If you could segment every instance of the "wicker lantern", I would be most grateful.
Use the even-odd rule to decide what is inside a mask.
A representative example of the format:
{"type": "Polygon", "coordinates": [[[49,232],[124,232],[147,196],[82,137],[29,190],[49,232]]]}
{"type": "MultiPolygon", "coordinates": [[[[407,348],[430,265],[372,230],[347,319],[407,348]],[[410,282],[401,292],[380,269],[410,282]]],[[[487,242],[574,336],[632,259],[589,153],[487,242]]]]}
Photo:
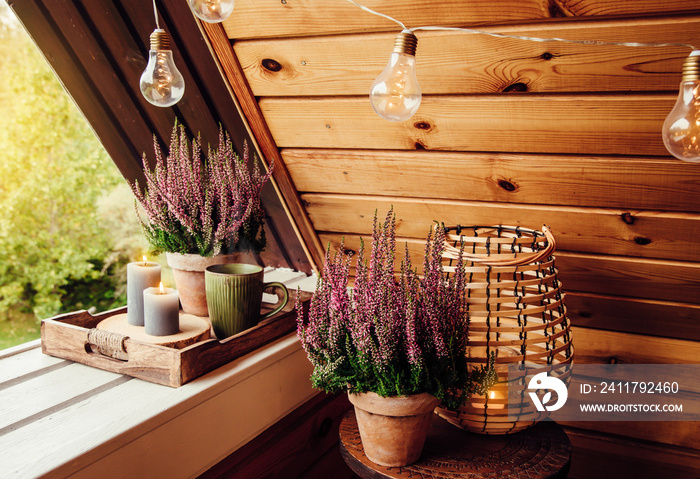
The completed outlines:
{"type": "MultiPolygon", "coordinates": [[[[466,271],[469,280],[467,285],[468,305],[471,320],[469,336],[469,363],[474,366],[485,364],[490,354],[494,352],[499,381],[485,396],[472,396],[469,402],[456,413],[439,408],[437,413],[450,422],[468,431],[486,434],[510,434],[526,429],[545,417],[548,413],[538,412],[526,392],[525,371],[520,380],[508,375],[508,365],[519,364],[527,371],[531,369],[571,364],[573,356],[570,322],[567,317],[564,299],[554,262],[555,240],[549,229],[544,226],[542,231],[506,226],[482,226],[462,227],[446,227],[446,247],[443,256],[448,271],[459,253],[459,242],[463,240],[466,271]]],[[[559,378],[568,383],[570,373],[567,367],[559,378]]]]}

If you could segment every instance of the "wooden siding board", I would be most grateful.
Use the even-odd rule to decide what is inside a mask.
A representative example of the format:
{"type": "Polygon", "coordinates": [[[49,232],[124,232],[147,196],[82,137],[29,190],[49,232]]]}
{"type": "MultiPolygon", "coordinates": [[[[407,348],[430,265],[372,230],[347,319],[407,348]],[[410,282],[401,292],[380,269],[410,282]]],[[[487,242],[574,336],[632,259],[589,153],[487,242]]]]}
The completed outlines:
{"type": "Polygon", "coordinates": [[[302,192],[353,194],[366,194],[370,192],[383,195],[513,203],[605,207],[700,212],[700,170],[697,165],[672,159],[651,157],[601,157],[554,155],[517,155],[497,153],[480,153],[320,149],[282,149],[282,157],[298,190],[302,192]]]}
{"type": "MultiPolygon", "coordinates": [[[[573,337],[576,362],[588,364],[609,364],[613,363],[636,364],[697,364],[697,360],[700,355],[700,342],[668,338],[664,338],[619,332],[598,330],[581,327],[573,327],[573,337]]],[[[698,428],[700,428],[700,422],[696,422],[698,428]]]]}
{"type": "MultiPolygon", "coordinates": [[[[584,254],[559,251],[555,253],[560,278],[563,282],[566,290],[666,301],[673,301],[700,305],[700,263],[652,260],[640,258],[584,254]]],[[[670,317],[664,317],[662,321],[667,321],[670,317]]]]}
{"type": "MultiPolygon", "coordinates": [[[[356,31],[397,30],[397,24],[367,13],[346,1],[308,0],[302,3],[292,2],[281,4],[279,0],[236,0],[237,15],[233,15],[223,23],[229,38],[274,37],[307,35],[309,31],[318,34],[333,34],[356,31]]],[[[540,19],[550,17],[547,0],[502,0],[498,2],[487,0],[471,0],[468,9],[458,0],[441,1],[439,9],[434,2],[411,3],[399,0],[362,0],[363,5],[403,20],[406,25],[413,26],[420,24],[447,24],[456,25],[527,20],[533,18],[540,19]]]]}
{"type": "MultiPolygon", "coordinates": [[[[696,304],[689,304],[605,295],[597,295],[568,292],[565,300],[568,310],[568,315],[574,325],[626,333],[631,333],[695,341],[700,341],[700,306],[696,304]]],[[[566,282],[562,285],[566,289],[566,282]]]]}
{"type": "MultiPolygon", "coordinates": [[[[629,438],[685,448],[696,455],[699,447],[698,440],[700,436],[700,422],[678,421],[670,421],[666,422],[656,421],[652,422],[646,421],[627,421],[623,422],[615,421],[596,422],[592,421],[581,422],[567,421],[557,421],[561,426],[583,428],[608,434],[613,434],[629,438]]],[[[683,475],[677,476],[671,476],[667,473],[661,476],[640,476],[652,479],[659,477],[688,477],[683,475]]],[[[648,460],[654,461],[654,457],[649,455],[648,460]]]]}
{"type": "MultiPolygon", "coordinates": [[[[584,18],[590,17],[656,15],[663,14],[696,13],[700,11],[697,5],[686,0],[669,0],[661,2],[653,0],[620,1],[616,0],[579,0],[575,1],[527,0],[471,0],[467,3],[459,0],[412,2],[397,0],[364,0],[359,3],[400,20],[410,28],[420,26],[433,25],[462,27],[483,24],[499,24],[567,17],[584,18]]],[[[395,31],[399,28],[395,23],[363,11],[344,0],[306,0],[302,2],[290,1],[282,3],[278,0],[236,0],[236,13],[223,23],[230,38],[253,38],[303,36],[311,32],[318,35],[326,35],[352,32],[395,31]]]]}
{"type": "MultiPolygon", "coordinates": [[[[612,434],[595,434],[580,428],[565,427],[567,434],[572,443],[572,463],[568,479],[589,479],[595,477],[608,477],[612,478],[633,477],[637,479],[655,479],[663,477],[672,477],[676,479],[697,479],[700,475],[700,453],[696,450],[673,446],[656,444],[631,440],[620,435],[631,425],[633,430],[637,431],[645,427],[656,429],[653,423],[642,423],[616,422],[612,434]]],[[[673,437],[673,423],[664,426],[664,436],[673,437]]],[[[686,424],[682,424],[679,429],[688,429],[686,424]]],[[[585,428],[587,423],[580,423],[581,427],[585,428]]]]}
{"type": "MultiPolygon", "coordinates": [[[[656,300],[672,304],[700,305],[700,263],[669,261],[631,257],[580,253],[556,250],[554,254],[558,271],[558,277],[563,284],[563,291],[581,293],[590,297],[597,295],[610,295],[621,298],[656,300]]],[[[330,245],[331,251],[338,251],[342,240],[344,244],[344,249],[355,254],[359,249],[361,237],[367,246],[371,244],[371,236],[339,233],[325,233],[320,236],[324,245],[330,245]]],[[[397,242],[397,252],[402,257],[404,253],[404,245],[407,244],[413,265],[421,269],[424,255],[424,238],[414,238],[398,237],[397,242]]],[[[675,315],[665,314],[659,319],[665,323],[675,315]]],[[[643,315],[649,318],[655,318],[652,313],[643,315]]]]}
{"type": "Polygon", "coordinates": [[[405,122],[387,122],[374,113],[366,97],[262,98],[259,103],[278,147],[362,149],[408,149],[582,154],[591,155],[667,155],[660,133],[663,122],[675,103],[676,95],[648,95],[604,96],[572,95],[540,95],[426,96],[415,116],[405,122]]]}
{"type": "MultiPolygon", "coordinates": [[[[568,309],[568,315],[574,325],[606,330],[698,341],[700,336],[700,297],[696,293],[700,284],[700,265],[597,255],[586,255],[556,250],[555,254],[559,280],[566,295],[565,303],[568,309]],[[641,285],[636,288],[629,288],[635,284],[641,285]],[[648,276],[649,271],[657,276],[648,276]],[[689,276],[681,278],[684,273],[689,276]]],[[[321,239],[334,251],[338,251],[342,240],[345,250],[356,254],[360,245],[360,235],[322,234],[321,239]]],[[[424,240],[413,238],[397,238],[397,255],[404,256],[404,243],[407,243],[412,263],[421,269],[424,251],[424,240]]],[[[363,236],[366,245],[371,244],[371,236],[363,236]]],[[[354,260],[350,272],[354,274],[354,260]]]]}
{"type": "Polygon", "coordinates": [[[700,262],[700,244],[697,240],[700,234],[700,215],[692,214],[640,211],[631,213],[636,220],[631,224],[625,221],[622,210],[486,203],[395,197],[307,194],[301,197],[314,224],[319,231],[343,234],[370,234],[375,210],[381,216],[393,206],[397,216],[397,235],[415,238],[424,238],[433,221],[443,222],[447,225],[495,225],[499,224],[538,228],[545,224],[551,228],[557,241],[557,248],[568,251],[700,262]]]}
{"type": "Polygon", "coordinates": [[[639,15],[666,13],[670,12],[673,13],[685,11],[690,12],[698,10],[697,6],[683,0],[668,0],[664,1],[642,0],[638,0],[631,2],[612,0],[557,0],[560,9],[568,15],[580,17],[585,16],[614,15],[632,16],[639,15]]]}
{"type": "MultiPolygon", "coordinates": [[[[457,32],[417,31],[418,47],[416,54],[416,73],[424,95],[453,94],[496,93],[517,87],[517,92],[677,91],[683,62],[690,51],[687,47],[630,47],[553,42],[543,43],[457,32]]],[[[235,42],[234,47],[255,96],[356,95],[367,94],[370,86],[387,62],[396,34],[359,34],[324,37],[320,36],[235,42]]],[[[565,38],[575,40],[618,42],[638,41],[643,42],[700,44],[700,16],[682,16],[621,21],[571,22],[551,23],[513,27],[487,27],[485,31],[549,38],[565,38]]]]}

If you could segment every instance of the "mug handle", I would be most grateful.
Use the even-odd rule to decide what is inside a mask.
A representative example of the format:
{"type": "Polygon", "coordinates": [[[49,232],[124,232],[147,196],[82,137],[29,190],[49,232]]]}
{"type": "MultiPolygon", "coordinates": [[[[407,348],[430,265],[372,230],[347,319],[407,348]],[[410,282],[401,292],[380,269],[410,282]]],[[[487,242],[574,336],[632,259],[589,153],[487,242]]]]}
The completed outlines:
{"type": "Polygon", "coordinates": [[[276,308],[260,317],[260,321],[268,318],[279,312],[287,303],[289,298],[288,291],[285,285],[279,282],[269,282],[263,284],[263,290],[273,286],[276,286],[281,288],[283,292],[283,296],[280,303],[276,308]]]}

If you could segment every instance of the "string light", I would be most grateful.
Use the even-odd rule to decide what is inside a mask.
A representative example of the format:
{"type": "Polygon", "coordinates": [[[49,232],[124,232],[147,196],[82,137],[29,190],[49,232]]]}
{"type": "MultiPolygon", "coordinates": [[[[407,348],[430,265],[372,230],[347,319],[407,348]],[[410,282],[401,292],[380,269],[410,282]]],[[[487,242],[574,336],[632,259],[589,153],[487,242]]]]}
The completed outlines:
{"type": "Polygon", "coordinates": [[[662,133],[664,143],[668,151],[677,158],[684,161],[696,163],[700,163],[700,50],[694,50],[683,64],[683,72],[678,99],[673,109],[664,122],[662,133]]]}
{"type": "Polygon", "coordinates": [[[418,30],[439,31],[456,31],[465,33],[486,35],[494,37],[539,42],[560,42],[586,45],[640,47],[684,47],[693,50],[683,66],[683,74],[678,99],[674,108],[666,119],[662,131],[663,140],[666,147],[672,155],[684,161],[700,163],[700,51],[690,44],[680,43],[616,42],[607,42],[592,40],[572,40],[561,38],[545,38],[497,33],[467,28],[427,26],[408,28],[400,21],[390,16],[371,9],[352,0],[346,0],[362,10],[394,22],[402,28],[402,32],[398,36],[388,65],[374,82],[371,89],[370,98],[371,105],[380,117],[393,121],[402,121],[411,117],[419,109],[421,98],[420,86],[417,81],[408,81],[411,72],[415,76],[415,55],[417,40],[413,33],[418,30]],[[405,39],[413,35],[410,48],[404,46],[405,39]]]}
{"type": "Polygon", "coordinates": [[[411,32],[405,29],[396,38],[394,50],[386,67],[373,83],[370,92],[370,102],[375,112],[381,117],[390,121],[403,121],[413,116],[420,106],[422,96],[415,69],[415,52],[417,44],[417,37],[411,32]]]}
{"type": "Polygon", "coordinates": [[[156,24],[156,28],[150,36],[150,43],[149,58],[147,66],[140,78],[140,90],[145,99],[150,103],[159,107],[169,107],[177,103],[184,94],[185,85],[183,77],[175,65],[170,47],[170,38],[166,31],[160,28],[155,0],[153,0],[153,6],[156,24]]]}
{"type": "Polygon", "coordinates": [[[188,0],[190,8],[195,15],[202,20],[209,23],[218,23],[223,21],[229,17],[234,8],[234,0],[188,0]]]}

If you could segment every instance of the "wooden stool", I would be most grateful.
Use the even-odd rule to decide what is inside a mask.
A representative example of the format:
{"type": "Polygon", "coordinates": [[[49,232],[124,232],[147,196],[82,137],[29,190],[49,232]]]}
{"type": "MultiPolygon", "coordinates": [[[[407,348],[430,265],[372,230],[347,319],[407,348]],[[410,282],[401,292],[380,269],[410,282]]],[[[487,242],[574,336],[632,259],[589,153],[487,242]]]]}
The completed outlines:
{"type": "Polygon", "coordinates": [[[566,478],[569,469],[571,456],[571,444],[564,430],[553,421],[544,421],[524,431],[515,434],[500,436],[475,434],[457,428],[438,416],[434,416],[421,458],[414,464],[404,467],[386,467],[375,464],[365,457],[356,421],[354,410],[350,410],[340,424],[340,445],[341,455],[352,470],[364,479],[405,478],[507,478],[511,477],[546,478],[566,478]]]}

